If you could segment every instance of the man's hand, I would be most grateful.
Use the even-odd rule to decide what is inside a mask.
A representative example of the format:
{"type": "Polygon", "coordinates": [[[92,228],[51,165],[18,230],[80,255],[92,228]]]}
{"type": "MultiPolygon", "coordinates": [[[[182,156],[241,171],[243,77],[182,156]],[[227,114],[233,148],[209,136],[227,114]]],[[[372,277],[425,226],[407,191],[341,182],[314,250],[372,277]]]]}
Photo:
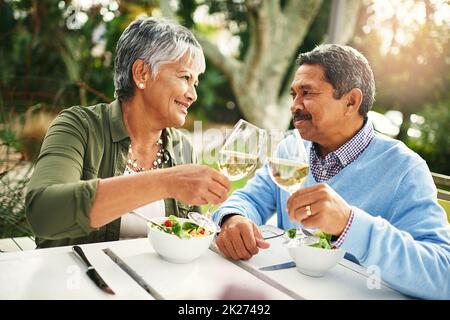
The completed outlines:
{"type": "Polygon", "coordinates": [[[309,187],[303,188],[292,194],[287,203],[287,209],[289,216],[292,221],[298,221],[308,228],[312,228],[316,227],[326,233],[338,236],[342,233],[347,223],[350,216],[351,209],[344,199],[337,194],[333,189],[326,184],[322,183],[309,187]]]}
{"type": "Polygon", "coordinates": [[[264,240],[259,228],[247,218],[239,215],[234,215],[226,220],[222,225],[220,233],[216,239],[216,244],[224,256],[236,260],[242,259],[247,260],[259,252],[259,248],[266,249],[271,245],[264,240]]]}
{"type": "Polygon", "coordinates": [[[167,185],[171,198],[181,201],[187,204],[198,205],[202,205],[210,203],[214,204],[218,204],[223,202],[227,199],[230,188],[230,183],[228,178],[219,172],[204,165],[186,164],[188,165],[181,165],[166,169],[167,175],[166,177],[167,185]]]}

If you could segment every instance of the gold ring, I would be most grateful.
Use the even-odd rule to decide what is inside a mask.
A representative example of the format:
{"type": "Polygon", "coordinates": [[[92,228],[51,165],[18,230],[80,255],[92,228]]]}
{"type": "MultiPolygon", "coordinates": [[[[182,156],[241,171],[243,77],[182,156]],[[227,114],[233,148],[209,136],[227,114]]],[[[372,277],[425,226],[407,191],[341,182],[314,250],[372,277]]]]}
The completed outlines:
{"type": "Polygon", "coordinates": [[[304,208],[306,208],[306,214],[307,216],[311,216],[312,214],[310,205],[308,205],[304,208]]]}

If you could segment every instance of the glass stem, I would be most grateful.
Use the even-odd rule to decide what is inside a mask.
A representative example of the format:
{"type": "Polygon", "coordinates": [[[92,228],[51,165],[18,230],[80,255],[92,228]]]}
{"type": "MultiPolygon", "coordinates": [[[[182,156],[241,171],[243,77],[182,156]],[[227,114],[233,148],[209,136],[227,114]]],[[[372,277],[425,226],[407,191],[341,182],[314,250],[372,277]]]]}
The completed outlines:
{"type": "Polygon", "coordinates": [[[205,212],[205,216],[208,218],[212,218],[212,216],[215,211],[220,205],[220,204],[216,205],[211,205],[207,211],[205,212]]]}

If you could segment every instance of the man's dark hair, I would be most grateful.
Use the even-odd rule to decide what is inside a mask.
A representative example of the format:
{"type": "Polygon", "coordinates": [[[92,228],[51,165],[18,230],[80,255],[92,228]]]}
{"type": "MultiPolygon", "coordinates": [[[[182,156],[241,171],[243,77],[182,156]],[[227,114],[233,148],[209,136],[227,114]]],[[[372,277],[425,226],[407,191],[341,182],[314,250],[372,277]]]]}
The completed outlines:
{"type": "Polygon", "coordinates": [[[300,54],[298,58],[300,66],[304,64],[311,65],[321,65],[324,69],[325,81],[329,82],[334,87],[334,99],[340,99],[346,93],[354,88],[358,88],[363,92],[363,97],[359,112],[365,119],[368,112],[372,107],[374,101],[375,91],[375,84],[373,72],[366,58],[358,51],[352,47],[333,44],[326,44],[318,46],[310,52],[300,54]]]}

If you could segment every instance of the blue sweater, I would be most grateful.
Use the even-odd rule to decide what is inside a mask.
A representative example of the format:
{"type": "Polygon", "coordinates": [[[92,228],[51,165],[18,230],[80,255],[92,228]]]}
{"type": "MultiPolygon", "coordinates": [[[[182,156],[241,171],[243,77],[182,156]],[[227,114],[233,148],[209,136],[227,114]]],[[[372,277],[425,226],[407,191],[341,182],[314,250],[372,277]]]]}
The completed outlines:
{"type": "MultiPolygon", "coordinates": [[[[450,228],[444,211],[437,202],[437,191],[425,161],[399,141],[376,135],[365,151],[354,161],[326,182],[354,208],[354,219],[341,248],[355,257],[361,265],[379,271],[383,280],[399,291],[411,296],[428,299],[450,299],[450,228]]],[[[235,192],[219,209],[213,216],[217,223],[228,213],[238,213],[247,217],[259,225],[265,224],[276,211],[278,226],[283,229],[295,227],[288,217],[286,206],[289,194],[275,185],[271,179],[266,164],[255,173],[244,188],[235,192]]],[[[305,186],[317,184],[310,172],[305,186]]]]}

